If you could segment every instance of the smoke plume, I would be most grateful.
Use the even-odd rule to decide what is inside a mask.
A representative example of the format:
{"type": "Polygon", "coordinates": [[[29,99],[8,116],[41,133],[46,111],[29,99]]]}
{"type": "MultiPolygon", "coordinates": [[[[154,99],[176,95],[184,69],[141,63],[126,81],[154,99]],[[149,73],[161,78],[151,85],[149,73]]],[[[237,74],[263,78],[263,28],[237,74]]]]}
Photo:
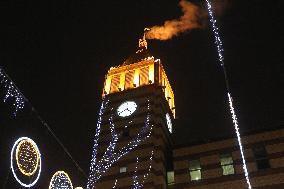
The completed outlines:
{"type": "Polygon", "coordinates": [[[184,32],[197,28],[202,28],[204,25],[204,18],[206,17],[206,13],[201,8],[194,4],[185,0],[181,0],[179,4],[182,10],[183,14],[180,18],[172,20],[165,21],[163,26],[154,26],[150,28],[151,30],[146,33],[146,38],[148,39],[167,40],[184,32]]]}

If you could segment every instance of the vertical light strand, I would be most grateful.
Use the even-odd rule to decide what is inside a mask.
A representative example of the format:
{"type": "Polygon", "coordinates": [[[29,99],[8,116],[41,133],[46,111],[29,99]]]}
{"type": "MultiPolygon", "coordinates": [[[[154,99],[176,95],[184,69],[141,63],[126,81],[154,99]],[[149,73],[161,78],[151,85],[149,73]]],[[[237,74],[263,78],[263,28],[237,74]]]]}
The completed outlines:
{"type": "Polygon", "coordinates": [[[217,21],[216,20],[214,17],[212,9],[212,6],[210,2],[208,1],[210,0],[206,0],[207,4],[207,7],[210,18],[210,21],[212,25],[212,29],[214,34],[215,39],[215,43],[217,47],[218,54],[219,60],[222,66],[223,64],[224,58],[222,53],[224,50],[223,51],[223,46],[218,30],[219,30],[216,24],[217,21]]]}
{"type": "Polygon", "coordinates": [[[246,161],[244,155],[243,148],[241,140],[241,136],[240,136],[238,123],[236,113],[235,115],[235,111],[233,105],[233,101],[231,96],[229,92],[228,94],[230,109],[230,110],[232,117],[236,133],[239,145],[242,159],[243,163],[243,168],[245,175],[246,179],[249,189],[251,189],[251,184],[249,178],[248,172],[246,164],[246,161]]]}
{"type": "Polygon", "coordinates": [[[230,91],[228,79],[226,69],[224,64],[224,60],[223,51],[224,51],[223,46],[218,30],[219,30],[216,24],[217,21],[216,20],[214,17],[212,9],[212,6],[209,0],[205,0],[207,4],[207,7],[210,18],[210,21],[212,25],[212,29],[214,34],[216,47],[217,47],[218,56],[221,67],[222,66],[225,79],[225,82],[228,95],[228,98],[232,119],[237,137],[239,147],[243,164],[243,168],[247,184],[249,189],[253,188],[251,186],[251,185],[247,168],[247,166],[244,154],[243,149],[240,132],[239,133],[239,128],[235,111],[234,112],[233,100],[231,96],[230,91]]]}
{"type": "Polygon", "coordinates": [[[114,184],[112,188],[114,188],[112,189],[116,188],[117,184],[117,181],[119,180],[116,179],[114,184]]]}
{"type": "Polygon", "coordinates": [[[148,172],[145,174],[143,176],[140,182],[137,174],[138,169],[139,157],[136,158],[136,164],[134,174],[132,178],[133,181],[133,185],[134,189],[139,189],[143,188],[144,184],[144,183],[149,176],[151,172],[153,159],[154,151],[153,149],[151,152],[150,160],[149,169],[148,167],[148,172]]]}

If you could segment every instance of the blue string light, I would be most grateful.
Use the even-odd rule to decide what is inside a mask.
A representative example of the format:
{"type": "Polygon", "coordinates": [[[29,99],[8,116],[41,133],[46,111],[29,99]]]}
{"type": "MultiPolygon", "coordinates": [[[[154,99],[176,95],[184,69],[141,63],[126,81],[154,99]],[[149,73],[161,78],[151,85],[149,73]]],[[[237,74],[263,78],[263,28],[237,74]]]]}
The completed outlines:
{"type": "Polygon", "coordinates": [[[133,178],[132,176],[134,189],[139,189],[143,188],[145,180],[149,177],[152,167],[152,164],[154,151],[153,149],[151,152],[150,160],[150,164],[148,170],[149,171],[145,174],[143,176],[140,182],[139,179],[137,175],[138,165],[139,161],[139,157],[136,158],[136,165],[134,173],[134,174],[133,178]]]}
{"type": "Polygon", "coordinates": [[[0,82],[4,87],[6,89],[6,93],[3,99],[4,102],[7,102],[7,100],[12,99],[14,100],[13,106],[15,107],[15,109],[13,113],[15,117],[17,113],[17,112],[24,108],[25,100],[23,96],[19,90],[18,90],[16,86],[5,72],[1,67],[0,70],[0,82]]]}

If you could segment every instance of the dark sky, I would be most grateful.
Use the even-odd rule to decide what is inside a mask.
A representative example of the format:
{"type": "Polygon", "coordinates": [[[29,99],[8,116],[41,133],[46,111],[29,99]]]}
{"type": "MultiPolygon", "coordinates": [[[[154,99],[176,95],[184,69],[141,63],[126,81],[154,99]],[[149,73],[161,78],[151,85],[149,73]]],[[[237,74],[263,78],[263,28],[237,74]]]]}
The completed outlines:
{"type": "MultiPolygon", "coordinates": [[[[182,14],[178,5],[178,0],[112,1],[5,1],[0,3],[1,30],[0,45],[0,64],[13,80],[83,168],[87,173],[90,160],[93,140],[105,74],[110,66],[118,65],[136,50],[138,38],[142,35],[144,27],[162,24],[165,20],[178,18],[182,14]]],[[[284,36],[282,27],[284,22],[282,1],[276,0],[272,2],[261,0],[242,1],[232,0],[220,0],[218,4],[227,6],[218,17],[218,23],[225,50],[224,54],[233,98],[242,134],[246,132],[283,126],[284,120],[283,64],[284,60],[283,50],[284,36]]],[[[211,139],[218,137],[233,136],[233,127],[231,123],[222,70],[219,64],[210,25],[202,29],[187,32],[169,41],[148,41],[149,47],[154,56],[161,59],[175,94],[177,117],[175,132],[180,139],[179,143],[185,143],[211,139]]],[[[30,136],[38,143],[44,158],[44,172],[37,187],[47,187],[51,174],[60,169],[67,170],[75,186],[83,185],[86,181],[67,156],[31,111],[31,106],[27,104],[24,110],[15,119],[11,114],[11,104],[1,103],[0,125],[1,129],[1,170],[0,181],[2,186],[7,176],[9,164],[9,152],[14,141],[20,136],[30,136]]],[[[10,174],[8,178],[6,188],[12,188],[15,182],[10,174]]],[[[196,1],[200,6],[205,7],[204,1],[196,1]]],[[[1,85],[1,99],[4,94],[4,89],[1,85]]]]}

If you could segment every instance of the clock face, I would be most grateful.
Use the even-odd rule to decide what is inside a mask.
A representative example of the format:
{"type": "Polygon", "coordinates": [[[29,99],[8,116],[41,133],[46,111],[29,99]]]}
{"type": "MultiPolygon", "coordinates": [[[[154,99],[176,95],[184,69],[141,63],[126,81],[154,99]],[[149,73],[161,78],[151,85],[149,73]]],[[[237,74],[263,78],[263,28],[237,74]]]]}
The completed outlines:
{"type": "Polygon", "coordinates": [[[135,112],[137,108],[137,104],[133,101],[125,101],[127,102],[123,102],[117,109],[117,112],[119,116],[123,117],[127,117],[131,115],[135,112]]]}
{"type": "Polygon", "coordinates": [[[171,118],[169,114],[170,113],[166,113],[166,121],[169,132],[172,133],[172,125],[171,118]]]}

